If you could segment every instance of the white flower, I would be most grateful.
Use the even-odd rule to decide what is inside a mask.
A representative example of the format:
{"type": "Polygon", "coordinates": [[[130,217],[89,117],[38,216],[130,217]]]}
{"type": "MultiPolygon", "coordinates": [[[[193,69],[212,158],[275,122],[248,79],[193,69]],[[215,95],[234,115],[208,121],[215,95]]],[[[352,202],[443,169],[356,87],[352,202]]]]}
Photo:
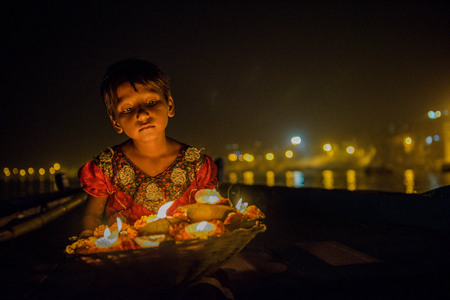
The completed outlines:
{"type": "Polygon", "coordinates": [[[135,177],[135,173],[132,167],[128,165],[124,165],[120,170],[118,174],[120,181],[123,185],[127,185],[134,182],[135,177]]]}

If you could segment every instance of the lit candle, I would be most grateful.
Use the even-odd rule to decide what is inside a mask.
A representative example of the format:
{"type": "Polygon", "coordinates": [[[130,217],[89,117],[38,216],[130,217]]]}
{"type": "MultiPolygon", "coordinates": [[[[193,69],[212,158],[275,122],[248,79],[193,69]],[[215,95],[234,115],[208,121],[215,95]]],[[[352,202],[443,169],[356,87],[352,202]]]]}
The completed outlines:
{"type": "Polygon", "coordinates": [[[191,238],[197,238],[204,239],[208,238],[208,236],[212,234],[216,228],[217,227],[213,224],[206,221],[201,221],[203,222],[195,223],[191,224],[185,227],[185,231],[188,233],[191,238]]]}

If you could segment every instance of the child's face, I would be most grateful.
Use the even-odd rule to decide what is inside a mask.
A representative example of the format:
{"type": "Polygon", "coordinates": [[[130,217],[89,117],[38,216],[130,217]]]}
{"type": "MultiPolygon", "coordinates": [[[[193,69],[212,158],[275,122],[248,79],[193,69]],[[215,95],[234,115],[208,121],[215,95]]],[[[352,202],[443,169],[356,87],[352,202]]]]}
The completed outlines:
{"type": "Polygon", "coordinates": [[[134,140],[146,141],[160,137],[165,136],[165,129],[168,123],[168,118],[174,116],[174,103],[171,97],[166,101],[161,93],[150,86],[135,83],[136,91],[130,83],[126,82],[119,86],[117,90],[117,96],[119,100],[116,106],[114,119],[111,118],[116,129],[120,126],[124,130],[125,134],[134,140]]]}

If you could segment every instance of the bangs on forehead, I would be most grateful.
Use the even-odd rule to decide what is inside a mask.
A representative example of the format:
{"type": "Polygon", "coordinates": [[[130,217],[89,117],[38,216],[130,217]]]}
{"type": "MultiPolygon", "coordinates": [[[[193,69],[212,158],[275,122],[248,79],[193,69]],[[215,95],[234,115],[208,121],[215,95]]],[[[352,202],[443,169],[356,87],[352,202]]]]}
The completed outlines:
{"type": "Polygon", "coordinates": [[[150,81],[140,80],[138,81],[130,82],[130,83],[135,91],[137,91],[136,84],[140,84],[142,85],[150,91],[154,93],[160,94],[164,96],[163,90],[154,82],[150,81]]]}

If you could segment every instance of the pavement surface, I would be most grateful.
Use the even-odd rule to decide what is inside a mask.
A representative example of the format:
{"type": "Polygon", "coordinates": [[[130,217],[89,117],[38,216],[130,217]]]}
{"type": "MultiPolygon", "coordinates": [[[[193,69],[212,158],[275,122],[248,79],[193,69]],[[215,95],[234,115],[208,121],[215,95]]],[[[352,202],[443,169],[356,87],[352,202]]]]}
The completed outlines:
{"type": "MultiPolygon", "coordinates": [[[[254,238],[241,252],[226,263],[209,279],[220,282],[220,287],[224,293],[214,293],[206,288],[199,289],[192,298],[199,299],[220,299],[223,294],[230,299],[450,299],[450,232],[446,229],[420,227],[376,220],[367,220],[322,213],[292,204],[300,202],[308,194],[318,192],[283,189],[260,190],[253,195],[259,199],[254,203],[261,207],[266,214],[267,230],[254,238]],[[266,199],[260,193],[267,195],[266,199]]],[[[175,287],[147,288],[144,283],[138,286],[129,284],[133,278],[111,280],[108,270],[96,270],[65,255],[63,251],[69,242],[68,238],[81,232],[79,223],[84,206],[80,206],[37,230],[0,244],[0,279],[1,299],[188,299],[193,288],[175,287]]],[[[142,280],[143,274],[135,274],[142,280]]]]}

